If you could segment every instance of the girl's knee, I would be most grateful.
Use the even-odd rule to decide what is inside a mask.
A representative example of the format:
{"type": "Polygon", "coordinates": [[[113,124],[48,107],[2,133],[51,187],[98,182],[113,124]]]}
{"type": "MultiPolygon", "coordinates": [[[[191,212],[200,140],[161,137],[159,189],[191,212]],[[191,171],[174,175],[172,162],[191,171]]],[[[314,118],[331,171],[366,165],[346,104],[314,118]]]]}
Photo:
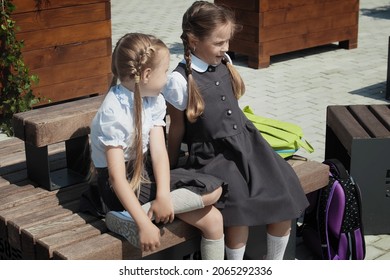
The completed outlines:
{"type": "Polygon", "coordinates": [[[218,187],[218,188],[213,191],[213,192],[202,195],[203,204],[206,206],[212,205],[218,201],[222,194],[222,187],[218,187]]]}
{"type": "Polygon", "coordinates": [[[225,230],[225,242],[226,246],[232,249],[236,249],[241,248],[246,245],[247,241],[248,241],[249,231],[249,227],[247,226],[235,226],[231,227],[226,227],[225,230]]]}
{"type": "Polygon", "coordinates": [[[202,222],[199,228],[202,232],[204,237],[210,239],[218,239],[222,237],[223,233],[223,219],[222,215],[220,211],[214,207],[213,206],[209,212],[202,218],[202,222]]]}
{"type": "Polygon", "coordinates": [[[290,234],[291,228],[291,220],[286,220],[284,221],[283,221],[267,225],[267,231],[270,235],[277,236],[285,236],[289,234],[290,234]]]}

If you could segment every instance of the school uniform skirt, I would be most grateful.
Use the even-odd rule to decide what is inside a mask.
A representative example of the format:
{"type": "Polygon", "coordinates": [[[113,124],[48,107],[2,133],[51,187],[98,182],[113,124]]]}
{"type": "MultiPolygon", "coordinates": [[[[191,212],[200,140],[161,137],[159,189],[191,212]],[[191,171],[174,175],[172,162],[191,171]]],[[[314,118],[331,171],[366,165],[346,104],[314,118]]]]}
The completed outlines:
{"type": "MultiPolygon", "coordinates": [[[[215,206],[220,209],[224,208],[224,203],[227,197],[227,185],[220,179],[214,176],[207,174],[194,174],[194,173],[182,168],[178,168],[170,171],[170,187],[171,191],[180,188],[186,188],[200,195],[210,193],[220,187],[224,188],[222,194],[215,206]]],[[[110,211],[121,211],[125,210],[115,193],[109,179],[109,173],[107,168],[96,168],[97,182],[97,186],[102,206],[102,210],[104,214],[110,211]]],[[[146,182],[141,184],[140,193],[138,199],[141,205],[142,205],[155,199],[157,188],[153,174],[152,165],[150,158],[145,161],[145,166],[143,174],[146,182]]],[[[128,178],[131,178],[132,174],[128,174],[128,178]]]]}

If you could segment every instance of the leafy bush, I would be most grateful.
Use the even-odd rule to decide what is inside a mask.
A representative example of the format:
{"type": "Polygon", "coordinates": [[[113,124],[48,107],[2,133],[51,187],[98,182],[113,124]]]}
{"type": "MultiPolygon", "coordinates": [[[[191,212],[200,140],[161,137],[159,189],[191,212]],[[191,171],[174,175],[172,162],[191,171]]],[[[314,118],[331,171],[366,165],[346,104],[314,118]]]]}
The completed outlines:
{"type": "Polygon", "coordinates": [[[33,95],[32,85],[38,83],[38,76],[29,74],[29,69],[24,63],[22,55],[23,41],[17,40],[16,35],[17,27],[14,20],[10,17],[16,6],[9,0],[1,0],[0,14],[1,18],[0,35],[0,55],[1,53],[0,65],[0,129],[9,136],[13,136],[13,131],[11,121],[13,114],[29,110],[41,100],[33,95]]]}

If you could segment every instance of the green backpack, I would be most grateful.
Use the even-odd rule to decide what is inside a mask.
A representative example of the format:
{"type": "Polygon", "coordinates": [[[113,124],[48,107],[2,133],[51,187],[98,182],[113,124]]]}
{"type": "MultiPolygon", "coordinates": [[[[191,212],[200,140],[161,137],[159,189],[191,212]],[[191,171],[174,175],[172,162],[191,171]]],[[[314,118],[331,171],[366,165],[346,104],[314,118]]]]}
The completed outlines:
{"type": "Polygon", "coordinates": [[[297,125],[290,123],[278,120],[255,115],[251,108],[247,105],[243,110],[245,115],[255,126],[260,132],[264,138],[278,154],[284,158],[290,157],[296,153],[300,147],[304,148],[307,152],[312,153],[314,150],[312,146],[305,140],[303,138],[303,132],[301,127],[297,125]]]}

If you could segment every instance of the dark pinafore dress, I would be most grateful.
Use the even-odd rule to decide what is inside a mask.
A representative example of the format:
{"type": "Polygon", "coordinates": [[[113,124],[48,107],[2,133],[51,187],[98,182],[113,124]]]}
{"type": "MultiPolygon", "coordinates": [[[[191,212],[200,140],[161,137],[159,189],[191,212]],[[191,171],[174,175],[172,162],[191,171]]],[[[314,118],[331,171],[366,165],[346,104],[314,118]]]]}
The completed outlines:
{"type": "MultiPolygon", "coordinates": [[[[210,66],[207,72],[199,73],[193,70],[193,75],[199,87],[205,102],[205,109],[203,114],[194,124],[187,121],[185,139],[188,145],[189,155],[186,167],[196,173],[212,175],[223,180],[228,186],[228,195],[222,210],[225,226],[236,226],[245,225],[250,226],[274,223],[299,217],[307,206],[308,202],[297,177],[290,165],[271,148],[251,122],[244,115],[233,93],[230,76],[226,65],[222,63],[216,67],[210,66]]],[[[184,64],[180,64],[175,70],[185,76],[184,64]]]]}

